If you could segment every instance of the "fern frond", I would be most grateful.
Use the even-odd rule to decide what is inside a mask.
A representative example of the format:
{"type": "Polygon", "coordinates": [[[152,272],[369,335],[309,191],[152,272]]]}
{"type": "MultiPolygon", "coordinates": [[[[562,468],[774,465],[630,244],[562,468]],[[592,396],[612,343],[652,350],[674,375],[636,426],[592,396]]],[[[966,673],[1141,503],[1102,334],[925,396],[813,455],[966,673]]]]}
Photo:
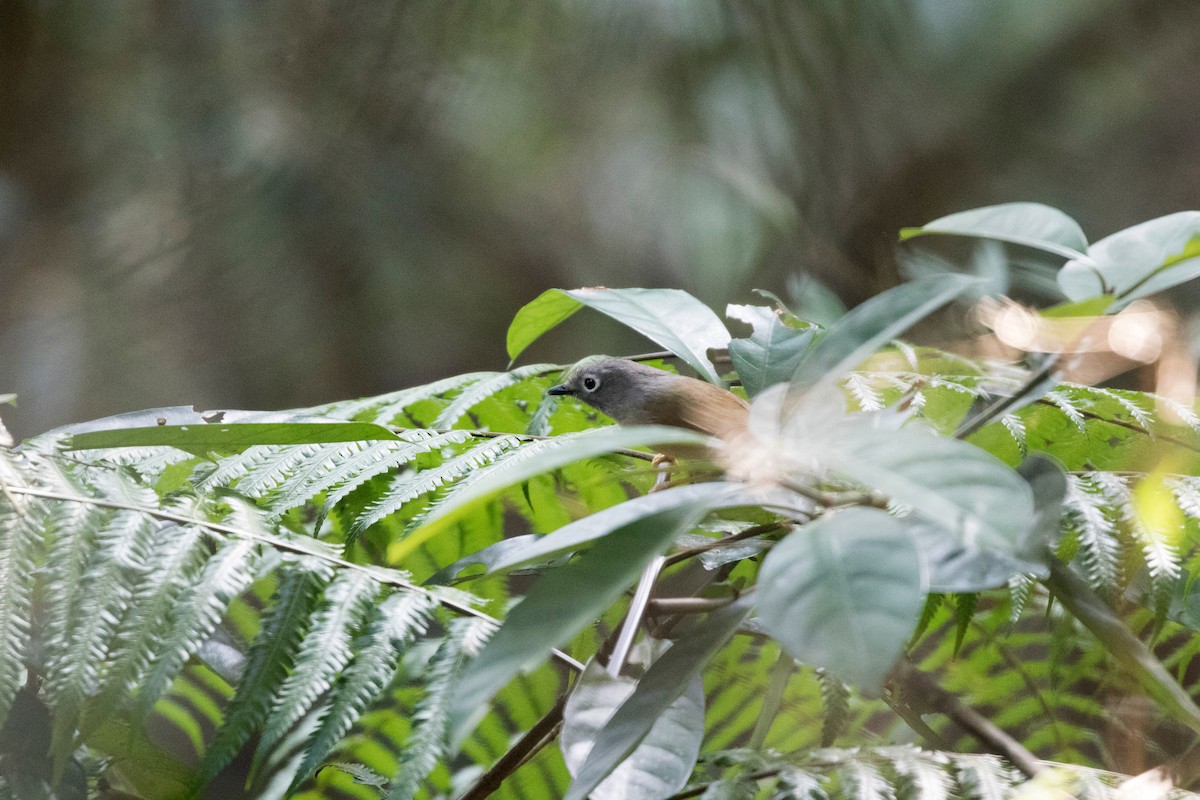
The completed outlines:
{"type": "Polygon", "coordinates": [[[845,376],[844,385],[857,402],[860,410],[864,412],[871,412],[881,410],[884,406],[882,397],[861,372],[851,372],[845,376]]]}
{"type": "Polygon", "coordinates": [[[1111,399],[1127,412],[1134,422],[1152,433],[1151,428],[1154,422],[1153,415],[1139,404],[1136,399],[1140,395],[1133,393],[1114,390],[1102,387],[1086,386],[1088,387],[1076,387],[1085,390],[1089,393],[1111,399]]]}
{"type": "Polygon", "coordinates": [[[263,621],[261,630],[248,652],[244,671],[238,683],[234,696],[224,711],[222,725],[206,749],[195,776],[195,784],[200,787],[223,769],[266,717],[273,697],[293,662],[296,648],[308,625],[310,612],[323,585],[330,575],[328,570],[315,571],[301,561],[286,569],[280,577],[275,600],[263,621]]]}
{"type": "Polygon", "coordinates": [[[1079,539],[1082,562],[1092,586],[1103,592],[1109,592],[1116,588],[1119,570],[1119,556],[1120,546],[1108,499],[1102,488],[1092,477],[1069,475],[1065,505],[1070,513],[1068,520],[1079,539]]]}
{"type": "Polygon", "coordinates": [[[1017,445],[1020,454],[1023,458],[1027,453],[1027,444],[1026,427],[1024,421],[1016,414],[1007,414],[1001,417],[1000,422],[1013,438],[1017,445]]]}
{"type": "Polygon", "coordinates": [[[8,451],[0,448],[0,726],[7,717],[14,698],[20,687],[30,630],[30,618],[34,589],[36,556],[41,543],[41,537],[31,504],[7,492],[5,487],[21,481],[19,473],[8,460],[8,451]]]}
{"type": "Polygon", "coordinates": [[[375,409],[372,421],[378,424],[395,424],[402,427],[415,426],[422,426],[422,422],[409,414],[409,408],[421,402],[445,396],[457,391],[462,391],[474,384],[497,374],[493,372],[476,372],[446,378],[425,385],[402,390],[386,397],[375,409]]]}
{"type": "MultiPolygon", "coordinates": [[[[485,441],[435,467],[415,473],[407,473],[396,476],[387,492],[363,511],[354,521],[347,538],[352,539],[371,525],[398,511],[413,500],[440,488],[446,483],[455,481],[494,461],[507,450],[520,446],[521,440],[515,436],[505,436],[485,441]]],[[[548,440],[540,440],[528,446],[534,446],[548,440]]]]}
{"type": "Polygon", "coordinates": [[[257,559],[254,543],[247,540],[232,539],[218,544],[219,548],[207,561],[197,580],[180,595],[173,608],[168,629],[156,646],[158,656],[137,691],[137,707],[144,715],[166,690],[188,658],[213,631],[232,599],[249,585],[254,576],[257,559]]]}
{"type": "Polygon", "coordinates": [[[853,800],[895,800],[895,791],[890,782],[872,765],[863,761],[854,760],[838,770],[844,796],[853,800]]]}
{"type": "Polygon", "coordinates": [[[355,656],[335,686],[331,698],[322,712],[319,726],[306,746],[304,757],[293,781],[293,788],[310,775],[332,750],[371,701],[377,697],[394,675],[399,661],[412,639],[424,632],[436,604],[430,597],[416,592],[395,592],[375,608],[368,629],[351,645],[355,656]]]}
{"type": "Polygon", "coordinates": [[[782,769],[779,774],[779,782],[775,792],[772,796],[772,800],[828,800],[829,796],[821,776],[816,775],[797,767],[788,766],[782,769]]]}
{"type": "Polygon", "coordinates": [[[914,747],[899,747],[881,748],[887,755],[896,774],[901,777],[904,788],[903,796],[912,800],[949,800],[957,795],[954,782],[947,770],[948,759],[940,753],[919,750],[914,747]]]}
{"type": "Polygon", "coordinates": [[[312,623],[296,654],[293,668],[276,693],[258,749],[258,758],[264,757],[296,721],[309,711],[318,698],[331,686],[337,674],[350,661],[352,632],[361,622],[370,604],[381,588],[379,583],[363,572],[345,572],[326,589],[324,601],[313,617],[312,623]]]}
{"type": "Polygon", "coordinates": [[[466,388],[441,412],[431,427],[446,428],[452,427],[473,408],[498,393],[533,377],[556,371],[560,368],[550,364],[535,364],[518,368],[509,372],[495,373],[491,376],[477,382],[466,388]]]}
{"type": "Polygon", "coordinates": [[[412,800],[418,790],[446,752],[451,697],[459,677],[475,646],[491,632],[491,625],[484,620],[460,618],[453,621],[448,635],[429,666],[425,693],[414,715],[414,728],[404,748],[392,787],[387,796],[388,800],[412,800]]]}
{"type": "Polygon", "coordinates": [[[356,442],[351,446],[336,450],[333,457],[322,460],[321,453],[314,454],[312,461],[291,475],[279,486],[278,495],[269,501],[273,516],[277,516],[323,492],[329,492],[324,504],[329,509],[370,478],[410,462],[419,455],[466,441],[470,436],[465,432],[451,432],[439,434],[422,429],[415,429],[400,434],[403,441],[356,442]]]}
{"type": "Polygon", "coordinates": [[[850,719],[849,699],[850,695],[848,687],[834,676],[819,668],[815,672],[819,685],[823,708],[821,747],[829,747],[843,734],[850,719]]]}
{"type": "Polygon", "coordinates": [[[529,436],[549,436],[552,432],[550,422],[560,402],[560,396],[549,394],[544,394],[531,416],[525,432],[529,436]]]}
{"type": "Polygon", "coordinates": [[[1200,415],[1196,414],[1195,410],[1174,399],[1158,394],[1147,394],[1146,396],[1155,401],[1156,405],[1160,406],[1176,417],[1194,432],[1200,433],[1200,415]]]}
{"type": "Polygon", "coordinates": [[[1103,490],[1109,501],[1116,508],[1140,547],[1145,563],[1150,574],[1154,596],[1161,597],[1169,593],[1172,584],[1183,570],[1178,549],[1159,531],[1152,529],[1137,511],[1132,502],[1131,489],[1124,476],[1103,472],[1090,473],[1093,481],[1103,490]]]}
{"type": "Polygon", "coordinates": [[[210,552],[209,538],[198,527],[163,524],[156,529],[151,549],[151,556],[132,592],[129,612],[122,621],[110,652],[110,661],[103,674],[98,696],[89,705],[79,729],[85,734],[103,722],[121,704],[126,701],[129,692],[145,679],[145,673],[156,656],[163,633],[163,626],[183,591],[196,580],[210,552]]]}
{"type": "Polygon", "coordinates": [[[1005,765],[998,756],[987,754],[953,755],[952,760],[959,784],[964,791],[964,797],[968,800],[1006,800],[1014,781],[1014,774],[1011,768],[1005,765]]]}
{"type": "Polygon", "coordinates": [[[199,482],[197,488],[201,491],[208,492],[217,488],[237,484],[239,491],[249,497],[258,497],[276,488],[286,477],[297,463],[313,456],[322,446],[314,444],[300,445],[255,445],[238,454],[224,458],[217,462],[216,468],[199,482]]]}
{"type": "Polygon", "coordinates": [[[1044,399],[1060,409],[1080,431],[1086,431],[1086,423],[1084,415],[1076,406],[1072,398],[1062,389],[1055,389],[1045,395],[1044,399]]]}

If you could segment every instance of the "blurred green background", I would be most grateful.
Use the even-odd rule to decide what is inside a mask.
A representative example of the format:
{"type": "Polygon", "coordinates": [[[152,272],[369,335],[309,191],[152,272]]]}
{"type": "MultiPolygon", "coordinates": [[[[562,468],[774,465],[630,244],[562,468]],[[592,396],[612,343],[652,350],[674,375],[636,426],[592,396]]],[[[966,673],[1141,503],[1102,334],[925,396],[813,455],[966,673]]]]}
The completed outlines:
{"type": "MultiPolygon", "coordinates": [[[[755,285],[788,295],[790,275],[813,274],[852,304],[897,281],[896,231],[953,211],[1012,200],[1044,201],[1076,217],[1092,239],[1148,218],[1196,206],[1200,180],[1200,4],[1190,0],[824,0],[720,3],[709,0],[390,2],[19,2],[0,0],[0,389],[22,396],[5,421],[20,438],[66,422],[160,404],[279,409],[386,391],[456,373],[505,367],[504,330],[515,310],[549,286],[675,286],[716,306],[748,300],[755,285]]],[[[587,353],[649,350],[600,318],[580,316],[530,351],[529,358],[568,362],[587,353]]]]}

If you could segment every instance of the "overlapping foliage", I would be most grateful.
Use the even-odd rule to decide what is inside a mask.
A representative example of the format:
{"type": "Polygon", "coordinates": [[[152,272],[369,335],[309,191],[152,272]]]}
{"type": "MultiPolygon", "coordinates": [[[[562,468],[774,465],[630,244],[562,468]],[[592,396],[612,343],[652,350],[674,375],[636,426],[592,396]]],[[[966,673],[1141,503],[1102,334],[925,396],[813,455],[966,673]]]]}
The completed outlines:
{"type": "MultiPolygon", "coordinates": [[[[544,394],[561,369],[552,364],[465,375],[383,396],[276,414],[154,409],[50,432],[0,452],[0,775],[11,796],[93,797],[111,789],[146,798],[243,795],[257,797],[1004,797],[1018,781],[1016,769],[1035,772],[1042,758],[1078,766],[1038,777],[1102,797],[1113,780],[1090,768],[1125,769],[1134,733],[1150,764],[1184,755],[1200,726],[1194,695],[1197,616],[1192,588],[1200,518],[1200,421],[1190,404],[1149,394],[1060,382],[1061,354],[1049,353],[1015,366],[914,345],[900,338],[917,322],[998,288],[981,279],[945,274],[898,286],[821,330],[780,304],[730,307],[728,316],[751,327],[736,339],[714,313],[683,292],[660,290],[551,290],[518,313],[508,338],[511,356],[585,305],[632,327],[668,349],[644,360],[735,384],[753,400],[747,436],[723,444],[674,428],[617,428],[576,402],[544,394]],[[672,442],[716,446],[725,475],[706,463],[677,464],[661,487],[649,451],[672,442]],[[609,658],[627,611],[643,630],[626,665],[609,658]],[[1136,731],[1126,730],[1121,703],[1144,696],[1154,704],[1136,731]],[[629,596],[640,575],[655,599],[629,596]],[[564,756],[550,743],[561,722],[564,756]]],[[[1059,278],[1070,303],[1046,313],[1082,324],[1193,275],[1200,222],[1179,214],[1088,244],[1072,221],[1044,206],[1017,204],[954,215],[903,235],[970,235],[1044,249],[1070,260],[1059,278]]]]}

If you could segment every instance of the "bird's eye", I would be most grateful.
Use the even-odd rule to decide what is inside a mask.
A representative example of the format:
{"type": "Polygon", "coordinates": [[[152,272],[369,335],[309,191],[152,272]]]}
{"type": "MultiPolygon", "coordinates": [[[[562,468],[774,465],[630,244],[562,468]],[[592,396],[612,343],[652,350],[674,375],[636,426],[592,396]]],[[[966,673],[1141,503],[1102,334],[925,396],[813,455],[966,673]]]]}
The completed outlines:
{"type": "Polygon", "coordinates": [[[591,376],[583,378],[582,384],[584,389],[589,392],[593,392],[599,388],[600,383],[598,379],[591,376]]]}

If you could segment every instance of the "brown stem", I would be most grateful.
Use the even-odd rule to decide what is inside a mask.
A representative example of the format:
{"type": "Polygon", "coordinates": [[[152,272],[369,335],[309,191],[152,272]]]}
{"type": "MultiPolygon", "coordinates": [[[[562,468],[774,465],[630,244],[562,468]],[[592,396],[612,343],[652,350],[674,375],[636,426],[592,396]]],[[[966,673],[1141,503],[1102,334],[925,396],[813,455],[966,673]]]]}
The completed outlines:
{"type": "Polygon", "coordinates": [[[932,677],[918,670],[906,661],[897,670],[897,677],[909,696],[915,695],[922,704],[945,715],[991,748],[992,752],[1004,757],[1029,777],[1033,777],[1045,768],[1034,755],[1019,742],[977,711],[963,703],[960,699],[937,684],[932,677]]]}
{"type": "Polygon", "coordinates": [[[521,766],[537,754],[544,747],[556,738],[561,727],[565,705],[569,692],[564,692],[559,698],[554,707],[549,711],[515,744],[506,752],[461,796],[458,800],[483,800],[499,789],[502,783],[521,766]]]}

